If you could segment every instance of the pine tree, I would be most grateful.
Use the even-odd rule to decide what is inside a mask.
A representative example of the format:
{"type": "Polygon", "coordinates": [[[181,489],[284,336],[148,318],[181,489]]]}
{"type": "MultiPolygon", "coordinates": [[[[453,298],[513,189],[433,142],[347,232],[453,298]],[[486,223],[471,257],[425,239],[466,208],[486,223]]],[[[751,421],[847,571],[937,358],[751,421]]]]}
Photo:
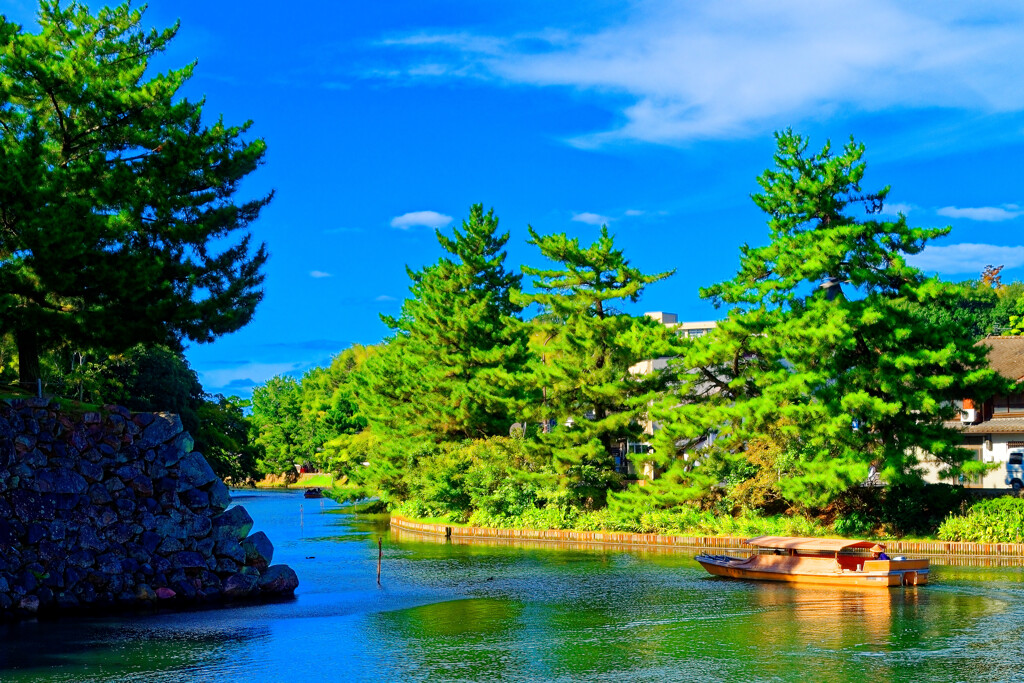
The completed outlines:
{"type": "Polygon", "coordinates": [[[520,375],[528,359],[527,330],[518,318],[521,309],[509,299],[511,290],[519,286],[521,277],[504,269],[508,233],[499,234],[493,209],[485,213],[481,204],[475,204],[460,229],[455,228],[451,237],[436,231],[438,241],[449,255],[421,271],[407,270],[413,285],[398,317],[381,316],[395,333],[382,351],[368,359],[364,373],[367,388],[361,395],[364,412],[374,428],[399,436],[421,436],[442,441],[507,434],[523,396],[520,375]]]}
{"type": "Polygon", "coordinates": [[[964,325],[938,325],[924,313],[930,304],[957,294],[956,287],[925,276],[906,262],[906,255],[918,253],[929,240],[947,234],[950,228],[911,228],[902,214],[895,220],[879,219],[889,188],[865,193],[860,186],[865,170],[864,147],[851,140],[838,155],[827,145],[817,154],[807,154],[807,141],[788,130],[777,135],[776,168],[767,170],[757,179],[763,191],[752,198],[769,217],[770,243],[761,247],[741,246],[740,270],[735,277],[700,292],[717,306],[729,306],[728,316],[711,335],[695,341],[682,364],[695,369],[657,416],[669,424],[659,442],[664,456],[677,455],[689,439],[713,428],[720,433],[716,446],[700,455],[707,470],[669,462],[680,485],[709,490],[709,471],[720,481],[723,471],[745,467],[744,449],[753,439],[785,444],[793,466],[777,486],[790,500],[820,505],[866,478],[873,464],[888,483],[916,479],[920,452],[930,453],[956,473],[968,452],[958,447],[960,434],[942,423],[956,417],[955,398],[988,396],[1003,385],[964,325]]]}
{"type": "Polygon", "coordinates": [[[551,426],[540,435],[567,487],[577,491],[580,497],[600,503],[608,486],[615,480],[611,451],[619,442],[640,434],[639,422],[655,392],[665,381],[664,375],[631,375],[629,368],[642,360],[675,354],[674,335],[651,318],[631,316],[614,307],[618,304],[638,301],[646,285],[665,279],[673,272],[646,275],[631,265],[620,249],[615,248],[613,237],[604,225],[595,244],[582,248],[578,238],[570,239],[564,234],[542,236],[530,227],[531,243],[539,248],[543,256],[558,265],[554,269],[522,268],[527,275],[533,276],[536,293],[518,293],[514,299],[524,305],[539,304],[542,313],[533,319],[534,380],[543,393],[543,401],[532,408],[531,417],[551,426]]]}
{"type": "Polygon", "coordinates": [[[247,324],[260,300],[265,248],[253,246],[246,227],[270,200],[270,195],[239,203],[232,200],[241,180],[263,163],[264,142],[242,140],[250,124],[232,127],[220,120],[204,124],[203,102],[191,102],[176,95],[192,74],[195,64],[162,73],[152,73],[149,60],[165,50],[178,29],[143,31],[142,12],[126,3],[91,14],[82,4],[42,0],[39,13],[40,33],[32,34],[0,17],[0,333],[13,333],[18,346],[20,380],[31,385],[39,375],[39,353],[62,339],[83,348],[118,352],[139,343],[161,343],[179,349],[184,338],[204,343],[247,324]]]}

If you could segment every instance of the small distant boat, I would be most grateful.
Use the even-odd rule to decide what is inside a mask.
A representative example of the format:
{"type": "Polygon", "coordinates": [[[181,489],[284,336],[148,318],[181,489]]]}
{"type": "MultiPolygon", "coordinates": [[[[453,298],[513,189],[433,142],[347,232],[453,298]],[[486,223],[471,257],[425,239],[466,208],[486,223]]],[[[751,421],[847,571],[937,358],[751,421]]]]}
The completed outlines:
{"type": "Polygon", "coordinates": [[[822,585],[870,587],[915,586],[927,584],[929,572],[929,559],[887,558],[884,553],[884,546],[870,541],[843,539],[814,539],[794,537],[761,536],[749,539],[745,543],[757,551],[749,557],[736,557],[703,553],[695,558],[709,573],[718,576],[753,580],[822,585]]]}
{"type": "Polygon", "coordinates": [[[306,498],[323,498],[323,492],[321,488],[317,487],[305,489],[304,496],[306,498]]]}

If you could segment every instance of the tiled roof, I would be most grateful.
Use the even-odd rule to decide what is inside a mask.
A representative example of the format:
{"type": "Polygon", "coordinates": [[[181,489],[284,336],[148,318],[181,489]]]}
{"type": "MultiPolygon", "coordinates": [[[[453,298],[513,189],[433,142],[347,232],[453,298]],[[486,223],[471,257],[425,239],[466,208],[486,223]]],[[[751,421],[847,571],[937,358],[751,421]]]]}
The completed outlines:
{"type": "Polygon", "coordinates": [[[1005,433],[1020,433],[1024,434],[1024,417],[1007,417],[1005,418],[995,418],[981,423],[968,426],[963,432],[970,434],[1005,433]]]}
{"type": "Polygon", "coordinates": [[[1017,381],[1024,379],[1024,336],[990,336],[978,343],[990,347],[988,356],[990,367],[1005,377],[1017,381]]]}

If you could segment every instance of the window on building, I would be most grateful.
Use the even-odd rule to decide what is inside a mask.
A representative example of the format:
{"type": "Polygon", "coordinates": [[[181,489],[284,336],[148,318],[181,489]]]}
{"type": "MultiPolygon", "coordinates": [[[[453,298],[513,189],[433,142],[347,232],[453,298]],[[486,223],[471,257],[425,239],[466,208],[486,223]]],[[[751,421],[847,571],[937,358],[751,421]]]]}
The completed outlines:
{"type": "Polygon", "coordinates": [[[993,411],[995,415],[1024,414],[1024,392],[1010,395],[998,395],[993,398],[993,411]]]}

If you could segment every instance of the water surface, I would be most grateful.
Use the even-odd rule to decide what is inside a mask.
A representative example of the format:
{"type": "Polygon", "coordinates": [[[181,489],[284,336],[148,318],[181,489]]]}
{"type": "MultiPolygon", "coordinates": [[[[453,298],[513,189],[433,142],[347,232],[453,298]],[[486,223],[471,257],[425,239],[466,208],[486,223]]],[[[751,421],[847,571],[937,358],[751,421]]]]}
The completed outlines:
{"type": "Polygon", "coordinates": [[[306,500],[295,492],[235,493],[275,545],[275,561],[291,564],[302,581],[294,601],[217,610],[98,619],[71,619],[0,627],[0,681],[235,681],[396,680],[819,681],[913,680],[918,681],[1024,681],[1024,587],[1021,568],[934,567],[929,587],[891,590],[805,589],[711,578],[689,556],[679,552],[451,544],[387,531],[384,519],[330,513],[338,507],[330,501],[306,500]],[[376,586],[377,538],[384,542],[383,586],[376,586]]]}

